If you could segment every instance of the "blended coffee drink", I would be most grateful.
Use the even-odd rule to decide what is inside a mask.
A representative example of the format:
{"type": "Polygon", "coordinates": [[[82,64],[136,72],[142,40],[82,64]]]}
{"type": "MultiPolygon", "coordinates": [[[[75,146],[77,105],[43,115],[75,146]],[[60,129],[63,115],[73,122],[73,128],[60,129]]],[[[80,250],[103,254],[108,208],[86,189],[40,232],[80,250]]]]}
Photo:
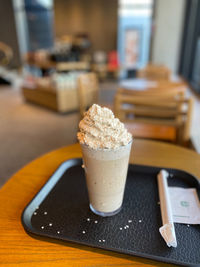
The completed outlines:
{"type": "Polygon", "coordinates": [[[89,196],[91,210],[95,213],[102,216],[110,216],[119,212],[121,208],[122,204],[127,173],[130,153],[132,142],[132,137],[130,133],[128,133],[123,123],[120,122],[108,108],[103,108],[95,104],[85,113],[84,119],[79,123],[80,132],[77,134],[82,150],[84,167],[86,175],[86,179],[89,196]]]}

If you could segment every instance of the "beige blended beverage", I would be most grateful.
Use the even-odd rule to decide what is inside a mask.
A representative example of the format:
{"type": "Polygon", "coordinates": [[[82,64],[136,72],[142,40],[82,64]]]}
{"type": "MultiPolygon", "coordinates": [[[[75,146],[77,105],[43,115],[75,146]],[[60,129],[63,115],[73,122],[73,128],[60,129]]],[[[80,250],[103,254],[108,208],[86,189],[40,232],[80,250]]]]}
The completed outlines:
{"type": "Polygon", "coordinates": [[[80,130],[78,134],[78,138],[81,144],[84,165],[91,210],[95,213],[102,216],[110,216],[119,212],[121,208],[122,204],[127,173],[129,158],[132,142],[132,136],[127,131],[122,123],[116,118],[114,116],[111,110],[99,106],[94,104],[86,113],[83,119],[79,124],[80,130]]]}

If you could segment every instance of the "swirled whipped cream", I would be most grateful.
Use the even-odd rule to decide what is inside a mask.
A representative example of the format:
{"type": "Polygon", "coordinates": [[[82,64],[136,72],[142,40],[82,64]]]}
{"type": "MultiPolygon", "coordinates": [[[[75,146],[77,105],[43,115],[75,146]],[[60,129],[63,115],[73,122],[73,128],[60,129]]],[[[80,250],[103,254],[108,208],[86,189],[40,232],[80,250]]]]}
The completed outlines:
{"type": "Polygon", "coordinates": [[[113,112],[109,109],[105,107],[101,107],[94,103],[86,113],[85,111],[84,118],[80,121],[79,126],[80,130],[77,135],[80,144],[85,144],[94,149],[116,149],[120,147],[120,146],[124,146],[128,144],[132,139],[132,135],[128,132],[123,123],[121,123],[119,119],[114,116],[113,112]]]}

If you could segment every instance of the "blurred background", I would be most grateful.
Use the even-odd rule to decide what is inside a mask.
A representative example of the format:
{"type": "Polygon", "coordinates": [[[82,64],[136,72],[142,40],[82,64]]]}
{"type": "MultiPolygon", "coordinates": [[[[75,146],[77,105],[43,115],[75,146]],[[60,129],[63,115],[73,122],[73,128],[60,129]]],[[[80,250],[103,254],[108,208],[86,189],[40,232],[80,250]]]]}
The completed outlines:
{"type": "MultiPolygon", "coordinates": [[[[149,135],[152,131],[132,123],[133,136],[139,138],[146,138],[183,145],[200,153],[200,96],[200,0],[194,0],[108,0],[0,0],[0,151],[0,187],[14,173],[30,161],[51,150],[77,142],[76,136],[79,121],[85,109],[95,102],[110,108],[121,117],[114,100],[121,94],[128,94],[131,99],[136,92],[145,92],[152,89],[160,91],[175,88],[181,89],[185,97],[193,99],[193,106],[189,108],[187,122],[187,132],[181,142],[177,137],[161,137],[157,135],[149,135]],[[94,76],[83,76],[88,74],[94,74],[94,76]]],[[[164,129],[165,134],[170,129],[164,129]]]]}

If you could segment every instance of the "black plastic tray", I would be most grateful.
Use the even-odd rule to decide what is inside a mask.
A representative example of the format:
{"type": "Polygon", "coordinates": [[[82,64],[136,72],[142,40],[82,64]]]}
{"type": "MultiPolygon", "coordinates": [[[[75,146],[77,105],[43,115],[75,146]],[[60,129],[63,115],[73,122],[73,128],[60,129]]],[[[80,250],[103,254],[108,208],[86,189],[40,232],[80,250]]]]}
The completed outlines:
{"type": "MultiPolygon", "coordinates": [[[[22,223],[26,231],[33,234],[56,239],[70,241],[94,247],[115,251],[126,254],[143,257],[169,263],[188,266],[200,266],[200,225],[193,225],[175,224],[175,228],[178,245],[177,248],[168,248],[161,236],[159,232],[159,228],[162,224],[161,217],[157,184],[157,175],[161,168],[138,165],[129,165],[128,176],[126,185],[124,201],[122,210],[115,216],[103,218],[92,213],[89,208],[89,203],[85,181],[84,171],[81,167],[82,159],[72,159],[63,163],[50,178],[39,192],[27,206],[22,215],[22,223]]],[[[200,194],[200,188],[198,180],[190,174],[180,170],[164,168],[173,176],[167,180],[170,186],[189,187],[196,187],[199,196],[200,194]]]]}

